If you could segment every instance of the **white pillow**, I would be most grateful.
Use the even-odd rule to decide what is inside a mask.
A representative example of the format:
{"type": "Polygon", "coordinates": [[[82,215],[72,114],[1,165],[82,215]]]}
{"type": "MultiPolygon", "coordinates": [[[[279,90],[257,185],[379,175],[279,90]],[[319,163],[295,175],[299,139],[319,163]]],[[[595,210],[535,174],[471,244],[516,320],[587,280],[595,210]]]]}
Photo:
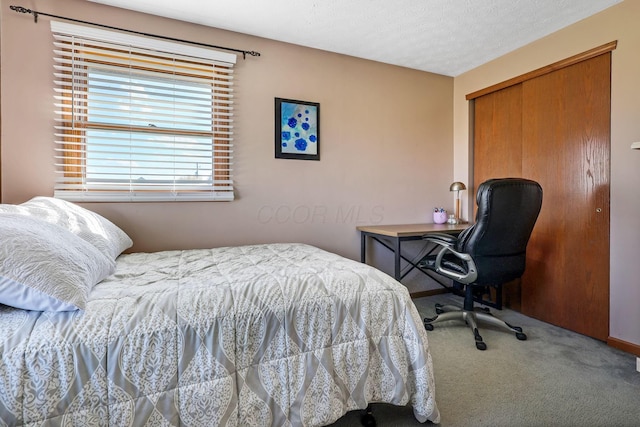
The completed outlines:
{"type": "Polygon", "coordinates": [[[110,221],[96,213],[68,201],[49,197],[37,196],[17,207],[26,209],[26,213],[48,222],[62,227],[90,243],[113,260],[126,249],[132,246],[133,242],[127,234],[110,221]]]}
{"type": "Polygon", "coordinates": [[[22,309],[40,311],[70,311],[85,308],[89,293],[94,285],[115,271],[115,261],[107,257],[94,246],[63,228],[30,216],[8,213],[0,213],[0,303],[22,309]]]}

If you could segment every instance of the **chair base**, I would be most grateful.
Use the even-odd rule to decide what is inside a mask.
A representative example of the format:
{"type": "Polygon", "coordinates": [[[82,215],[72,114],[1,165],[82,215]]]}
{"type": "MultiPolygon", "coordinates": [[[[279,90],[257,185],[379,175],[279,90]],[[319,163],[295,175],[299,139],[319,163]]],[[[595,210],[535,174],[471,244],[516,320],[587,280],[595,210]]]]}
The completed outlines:
{"type": "Polygon", "coordinates": [[[433,318],[424,318],[424,327],[429,331],[434,329],[434,324],[452,320],[463,320],[470,327],[475,339],[476,348],[483,351],[487,348],[478,329],[478,321],[486,323],[505,331],[515,333],[517,340],[526,340],[527,336],[522,332],[522,328],[511,325],[493,316],[488,308],[484,308],[476,307],[472,310],[466,310],[456,306],[436,304],[436,310],[437,316],[433,318]]]}

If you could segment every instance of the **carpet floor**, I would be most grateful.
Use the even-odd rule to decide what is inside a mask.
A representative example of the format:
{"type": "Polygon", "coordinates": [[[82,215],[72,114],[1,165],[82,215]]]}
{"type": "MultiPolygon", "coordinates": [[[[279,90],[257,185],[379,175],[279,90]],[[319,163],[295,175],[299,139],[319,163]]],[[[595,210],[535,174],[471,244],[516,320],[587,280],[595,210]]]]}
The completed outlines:
{"type": "MultiPolygon", "coordinates": [[[[529,339],[518,341],[514,335],[480,324],[479,328],[488,349],[484,351],[477,350],[471,330],[462,322],[449,322],[437,325],[428,335],[430,349],[433,360],[436,385],[436,400],[441,416],[440,427],[475,427],[482,426],[501,427],[571,427],[575,426],[612,427],[640,426],[640,372],[636,372],[636,357],[611,347],[602,342],[528,317],[508,309],[492,310],[495,316],[517,326],[521,326],[529,339]]],[[[400,427],[425,425],[415,421],[411,408],[382,404],[373,404],[373,411],[378,427],[400,427]]],[[[461,305],[463,299],[449,294],[414,299],[416,306],[422,317],[435,317],[434,303],[461,305]]],[[[361,411],[353,411],[334,423],[332,427],[360,426],[361,411]]]]}

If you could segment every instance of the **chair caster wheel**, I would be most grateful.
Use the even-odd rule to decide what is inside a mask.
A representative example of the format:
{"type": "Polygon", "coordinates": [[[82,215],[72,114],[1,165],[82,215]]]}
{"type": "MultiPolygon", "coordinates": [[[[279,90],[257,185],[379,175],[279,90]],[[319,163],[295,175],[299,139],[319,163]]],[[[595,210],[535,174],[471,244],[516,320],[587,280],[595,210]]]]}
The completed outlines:
{"type": "Polygon", "coordinates": [[[366,413],[366,414],[362,416],[360,420],[363,427],[376,427],[376,421],[372,414],[370,413],[366,413]]]}
{"type": "Polygon", "coordinates": [[[436,303],[435,306],[436,309],[444,307],[443,306],[443,305],[439,303],[436,303]]]}
{"type": "Polygon", "coordinates": [[[444,312],[443,309],[439,308],[436,308],[436,314],[440,315],[441,314],[444,312]]]}
{"type": "Polygon", "coordinates": [[[512,326],[512,330],[513,329],[519,332],[522,332],[522,328],[517,326],[512,326]]]}
{"type": "Polygon", "coordinates": [[[526,340],[527,338],[526,334],[525,334],[521,332],[517,332],[516,334],[516,338],[519,340],[526,340]]]}
{"type": "Polygon", "coordinates": [[[432,324],[428,323],[426,323],[425,321],[424,326],[427,331],[432,331],[434,330],[434,326],[432,324]]]}
{"type": "Polygon", "coordinates": [[[478,350],[482,350],[482,351],[486,350],[487,346],[486,345],[483,341],[476,341],[476,346],[478,350]]]}

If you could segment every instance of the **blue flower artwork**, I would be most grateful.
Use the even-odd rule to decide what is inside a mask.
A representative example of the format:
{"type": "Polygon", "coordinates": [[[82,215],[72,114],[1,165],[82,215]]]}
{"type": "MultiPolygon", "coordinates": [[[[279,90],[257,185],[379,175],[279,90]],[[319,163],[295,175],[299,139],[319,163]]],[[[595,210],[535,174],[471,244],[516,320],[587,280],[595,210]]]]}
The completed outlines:
{"type": "Polygon", "coordinates": [[[319,160],[319,104],[307,102],[276,98],[276,157],[285,158],[293,158],[319,160]]]}

